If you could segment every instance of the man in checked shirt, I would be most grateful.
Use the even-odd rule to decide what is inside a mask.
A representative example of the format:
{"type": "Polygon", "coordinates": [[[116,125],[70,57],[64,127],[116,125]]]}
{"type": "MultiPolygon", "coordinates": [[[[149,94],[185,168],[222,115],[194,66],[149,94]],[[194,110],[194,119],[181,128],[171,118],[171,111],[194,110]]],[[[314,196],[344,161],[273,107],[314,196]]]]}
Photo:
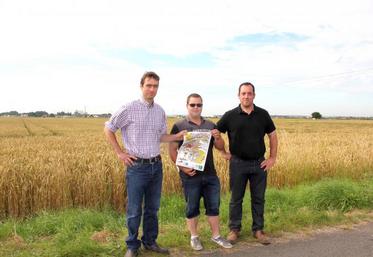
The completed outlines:
{"type": "Polygon", "coordinates": [[[126,186],[128,200],[127,207],[127,214],[126,218],[128,230],[128,236],[126,240],[127,250],[125,257],[133,257],[138,255],[138,250],[142,243],[145,249],[160,253],[169,254],[168,249],[162,248],[158,245],[156,241],[158,234],[158,219],[157,215],[160,205],[160,201],[163,175],[162,170],[162,165],[160,153],[160,143],[182,140],[186,131],[182,131],[174,135],[167,134],[166,116],[162,107],[154,102],[155,97],[159,86],[159,76],[153,72],[146,72],[142,77],[140,83],[140,88],[142,92],[141,99],[133,101],[121,107],[105,124],[104,131],[107,139],[112,146],[119,159],[122,160],[127,167],[126,178],[126,186]],[[114,133],[120,128],[125,149],[121,149],[114,133]],[[138,238],[138,231],[141,221],[141,217],[143,217],[143,234],[140,241],[138,238]],[[144,207],[141,206],[144,199],[144,207]],[[144,209],[144,213],[142,216],[142,209],[144,209]]]}

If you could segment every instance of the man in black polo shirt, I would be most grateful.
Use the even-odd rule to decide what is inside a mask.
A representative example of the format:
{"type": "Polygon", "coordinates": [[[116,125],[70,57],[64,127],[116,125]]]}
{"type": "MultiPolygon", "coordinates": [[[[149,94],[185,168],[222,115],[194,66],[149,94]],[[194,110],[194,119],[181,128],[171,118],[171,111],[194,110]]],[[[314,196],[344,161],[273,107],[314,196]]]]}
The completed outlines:
{"type": "Polygon", "coordinates": [[[229,210],[229,224],[230,232],[227,239],[232,242],[237,241],[241,229],[242,211],[242,204],[248,180],[250,185],[252,218],[253,219],[252,228],[253,235],[262,245],[271,243],[263,231],[264,225],[264,211],[265,193],[267,181],[267,172],[274,164],[276,160],[278,142],[274,124],[270,116],[267,111],[253,104],[255,96],[255,88],[251,83],[245,82],[240,85],[238,94],[240,102],[239,106],[225,113],[217,124],[218,130],[223,133],[228,132],[229,144],[229,153],[225,153],[225,158],[230,160],[230,184],[231,196],[229,210]],[[266,133],[269,137],[270,149],[270,154],[268,159],[264,159],[265,149],[264,137],[266,133]]]}
{"type": "MultiPolygon", "coordinates": [[[[207,219],[211,227],[212,235],[211,240],[224,248],[230,248],[233,246],[227,240],[220,236],[219,225],[220,186],[220,182],[215,169],[213,159],[213,146],[222,152],[224,149],[224,140],[220,137],[220,132],[216,129],[216,125],[212,122],[203,118],[201,115],[203,105],[201,96],[197,94],[190,94],[187,99],[187,106],[188,114],[186,118],[175,123],[171,130],[171,134],[176,134],[180,131],[184,130],[191,131],[201,131],[210,132],[212,135],[208,151],[204,170],[200,171],[180,166],[178,166],[179,172],[183,187],[186,203],[186,218],[187,226],[191,235],[190,245],[195,250],[202,250],[202,245],[198,236],[197,225],[200,212],[200,200],[203,196],[207,219]]],[[[178,149],[182,144],[182,142],[172,142],[169,147],[170,156],[173,162],[176,162],[178,149]]]]}

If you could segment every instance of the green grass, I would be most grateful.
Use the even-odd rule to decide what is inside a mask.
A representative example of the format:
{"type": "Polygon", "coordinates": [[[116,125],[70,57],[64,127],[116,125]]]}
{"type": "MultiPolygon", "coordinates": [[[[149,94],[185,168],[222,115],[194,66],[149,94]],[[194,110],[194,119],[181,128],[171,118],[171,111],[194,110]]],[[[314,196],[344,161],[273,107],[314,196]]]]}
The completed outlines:
{"type": "MultiPolygon", "coordinates": [[[[25,257],[33,256],[44,257],[123,256],[126,249],[124,239],[127,233],[125,226],[125,216],[111,210],[69,209],[64,211],[54,212],[42,212],[22,220],[7,219],[0,222],[0,257],[25,257]],[[103,240],[92,239],[93,235],[98,232],[102,233],[103,240]]],[[[373,179],[363,182],[355,182],[348,180],[338,180],[334,179],[319,182],[313,185],[303,185],[293,188],[277,189],[271,188],[267,190],[266,201],[266,231],[275,236],[285,232],[316,228],[324,226],[357,222],[368,217],[373,208],[373,179]]],[[[185,206],[183,197],[178,195],[162,197],[159,216],[160,226],[160,234],[158,242],[162,245],[182,251],[184,255],[193,255],[189,248],[189,235],[185,225],[184,210],[185,206]]],[[[242,239],[248,241],[253,240],[250,233],[251,220],[249,192],[244,198],[242,239]]],[[[199,223],[200,235],[205,248],[210,249],[218,248],[210,240],[210,230],[205,216],[202,215],[199,223]]],[[[221,234],[225,236],[228,232],[227,226],[228,218],[229,195],[222,195],[220,212],[221,226],[221,234]]],[[[141,256],[153,256],[147,253],[141,256]]],[[[203,206],[200,213],[204,213],[203,206]]]]}

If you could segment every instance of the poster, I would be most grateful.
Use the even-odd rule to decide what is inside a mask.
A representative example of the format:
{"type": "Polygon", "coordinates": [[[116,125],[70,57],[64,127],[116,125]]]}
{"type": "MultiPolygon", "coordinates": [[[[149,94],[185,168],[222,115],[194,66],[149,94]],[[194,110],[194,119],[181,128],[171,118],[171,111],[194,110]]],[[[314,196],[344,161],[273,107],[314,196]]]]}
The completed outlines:
{"type": "Polygon", "coordinates": [[[179,149],[176,161],[176,165],[191,168],[197,170],[203,171],[205,164],[208,152],[210,142],[211,138],[211,133],[208,129],[208,131],[195,131],[189,132],[184,135],[184,139],[183,143],[179,149]]]}

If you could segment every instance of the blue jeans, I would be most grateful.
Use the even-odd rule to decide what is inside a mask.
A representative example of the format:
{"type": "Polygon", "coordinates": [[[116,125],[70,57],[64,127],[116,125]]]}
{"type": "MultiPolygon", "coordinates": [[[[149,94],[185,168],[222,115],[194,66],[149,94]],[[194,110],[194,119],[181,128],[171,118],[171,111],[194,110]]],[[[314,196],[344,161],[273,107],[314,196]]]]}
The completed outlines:
{"type": "Polygon", "coordinates": [[[200,200],[202,196],[204,200],[204,204],[207,216],[219,216],[220,194],[220,183],[219,178],[215,175],[207,175],[201,174],[194,176],[188,176],[182,173],[180,175],[182,182],[186,203],[186,216],[188,219],[196,217],[200,214],[200,200]]]}
{"type": "Polygon", "coordinates": [[[163,175],[162,168],[162,161],[158,161],[151,164],[143,164],[135,162],[133,166],[127,168],[126,180],[128,201],[127,206],[127,216],[126,218],[128,230],[128,236],[126,240],[127,248],[134,250],[139,249],[142,243],[148,245],[153,245],[156,241],[158,234],[158,218],[157,214],[160,206],[160,201],[162,186],[162,179],[163,175]],[[138,232],[141,221],[142,214],[142,210],[144,210],[143,219],[143,235],[140,242],[138,239],[138,232]],[[142,204],[144,200],[144,208],[142,204]]]}

